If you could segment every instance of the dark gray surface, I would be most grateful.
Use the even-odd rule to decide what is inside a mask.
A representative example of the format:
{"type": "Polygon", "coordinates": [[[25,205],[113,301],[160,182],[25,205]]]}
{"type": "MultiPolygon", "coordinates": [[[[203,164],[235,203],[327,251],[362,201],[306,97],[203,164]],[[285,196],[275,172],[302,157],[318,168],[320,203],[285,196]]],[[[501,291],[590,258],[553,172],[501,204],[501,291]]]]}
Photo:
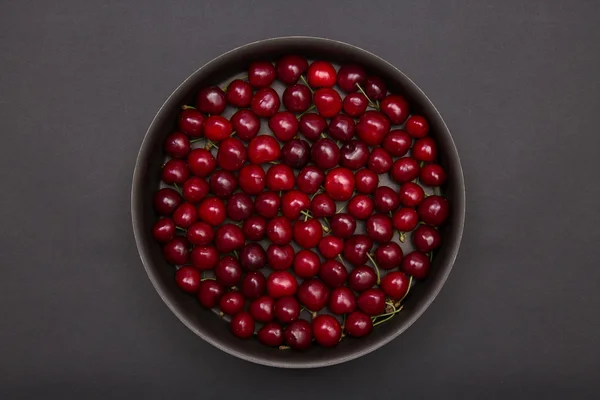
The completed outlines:
{"type": "Polygon", "coordinates": [[[287,398],[432,398],[560,398],[596,398],[600,383],[599,257],[596,247],[600,239],[597,114],[600,107],[599,3],[590,1],[560,2],[475,1],[471,2],[344,2],[306,1],[291,5],[276,1],[239,3],[222,1],[148,2],[121,1],[86,2],[61,0],[53,2],[3,2],[0,6],[0,130],[2,134],[0,232],[0,398],[79,397],[162,398],[187,395],[204,398],[287,398]],[[203,342],[176,320],[154,291],[139,261],[130,227],[129,198],[132,171],[139,144],[153,116],[170,92],[198,66],[231,48],[258,38],[304,33],[347,41],[376,53],[405,71],[432,99],[448,123],[461,154],[467,183],[467,223],[462,249],[450,279],[433,305],[407,332],[381,350],[353,362],[326,369],[301,371],[269,369],[240,361],[203,342]]]}

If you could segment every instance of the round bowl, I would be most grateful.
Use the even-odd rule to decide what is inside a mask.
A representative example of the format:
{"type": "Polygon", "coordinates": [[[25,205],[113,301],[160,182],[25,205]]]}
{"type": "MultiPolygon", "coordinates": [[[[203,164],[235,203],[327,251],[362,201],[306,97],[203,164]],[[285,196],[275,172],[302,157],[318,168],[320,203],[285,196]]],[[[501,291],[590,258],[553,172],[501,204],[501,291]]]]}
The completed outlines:
{"type": "Polygon", "coordinates": [[[282,37],[250,43],[219,56],[196,71],[175,90],[157,113],[144,138],[137,159],[133,177],[131,207],[134,234],[141,259],[149,277],[160,296],[175,315],[190,329],[204,340],[227,353],[252,362],[270,366],[288,368],[307,368],[328,366],[351,360],[376,350],[404,332],[430,305],[447,279],[457,255],[463,232],[465,213],[465,190],[463,174],[458,153],[448,128],[436,108],[420,88],[398,69],[376,55],[352,45],[328,39],[309,37],[282,37]],[[229,332],[228,325],[210,310],[202,309],[194,297],[182,293],[175,284],[173,267],[167,264],[162,255],[160,246],[153,240],[151,232],[155,217],[152,205],[152,195],[159,185],[160,168],[163,162],[162,141],[173,130],[181,106],[190,103],[196,91],[202,87],[228,81],[237,76],[241,76],[249,63],[255,60],[276,59],[284,54],[301,54],[310,59],[325,59],[337,64],[357,63],[385,80],[390,91],[404,95],[411,104],[411,110],[426,117],[431,125],[431,134],[438,143],[440,162],[448,174],[448,182],[442,191],[451,204],[451,213],[448,221],[441,229],[443,243],[434,256],[430,277],[413,287],[402,312],[386,323],[379,326],[368,336],[360,339],[343,339],[337,347],[328,349],[313,345],[307,352],[284,351],[264,346],[256,340],[240,340],[229,332]]]}

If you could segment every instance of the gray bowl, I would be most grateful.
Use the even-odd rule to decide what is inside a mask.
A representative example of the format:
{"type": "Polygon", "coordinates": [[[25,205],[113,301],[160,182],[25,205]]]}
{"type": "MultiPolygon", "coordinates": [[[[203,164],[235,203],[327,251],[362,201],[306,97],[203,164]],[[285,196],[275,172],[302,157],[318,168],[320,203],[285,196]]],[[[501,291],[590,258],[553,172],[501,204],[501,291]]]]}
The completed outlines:
{"type": "Polygon", "coordinates": [[[463,174],[458,153],[450,133],[440,114],[422,90],[399,70],[384,60],[360,48],[344,43],[327,39],[308,37],[282,37],[255,42],[230,51],[216,58],[196,71],[175,90],[157,113],[145,136],[138,155],[133,177],[131,207],[134,233],[141,259],[149,277],[160,296],[175,315],[190,329],[207,342],[230,354],[249,361],[270,366],[288,368],[309,368],[333,365],[351,360],[376,350],[404,332],[430,305],[447,279],[457,255],[463,232],[465,213],[465,190],[463,174]],[[256,340],[240,340],[231,334],[226,323],[209,310],[202,309],[194,297],[183,294],[174,284],[174,269],[163,260],[160,246],[152,239],[151,230],[156,219],[152,206],[152,196],[159,186],[160,169],[163,162],[162,141],[173,130],[182,104],[193,104],[194,93],[201,87],[228,81],[241,75],[251,61],[269,59],[274,60],[284,54],[302,54],[310,59],[326,59],[336,64],[357,63],[385,80],[390,91],[404,95],[410,102],[412,111],[425,116],[430,123],[432,135],[438,143],[441,163],[448,173],[448,182],[442,192],[449,199],[451,210],[449,221],[441,230],[443,243],[435,255],[430,276],[412,288],[403,310],[391,320],[377,327],[369,336],[360,339],[346,338],[336,348],[326,349],[316,346],[305,352],[283,351],[262,345],[256,340]]]}

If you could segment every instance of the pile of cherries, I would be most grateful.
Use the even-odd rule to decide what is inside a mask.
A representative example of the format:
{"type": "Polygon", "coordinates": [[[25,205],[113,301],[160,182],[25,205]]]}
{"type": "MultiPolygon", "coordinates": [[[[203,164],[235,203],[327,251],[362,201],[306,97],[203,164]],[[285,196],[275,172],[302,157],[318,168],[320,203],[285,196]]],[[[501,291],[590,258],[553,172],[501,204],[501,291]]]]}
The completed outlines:
{"type": "Polygon", "coordinates": [[[411,115],[408,101],[400,95],[388,93],[384,80],[367,74],[360,65],[344,65],[338,70],[328,61],[309,62],[301,56],[288,55],[275,62],[252,62],[245,77],[231,81],[224,89],[213,85],[199,90],[195,106],[182,106],[176,130],[165,138],[164,149],[168,157],[162,169],[162,188],[156,192],[152,204],[160,217],[153,227],[153,237],[162,244],[165,261],[177,266],[175,280],[180,290],[196,296],[202,306],[214,309],[229,320],[232,333],[241,339],[255,336],[264,345],[304,350],[314,342],[326,347],[335,346],[344,336],[363,337],[399,312],[414,280],[427,278],[433,251],[441,244],[438,228],[449,216],[448,200],[437,194],[447,178],[444,170],[437,162],[438,151],[424,116],[411,115]],[[285,87],[281,97],[273,87],[285,87]]]}

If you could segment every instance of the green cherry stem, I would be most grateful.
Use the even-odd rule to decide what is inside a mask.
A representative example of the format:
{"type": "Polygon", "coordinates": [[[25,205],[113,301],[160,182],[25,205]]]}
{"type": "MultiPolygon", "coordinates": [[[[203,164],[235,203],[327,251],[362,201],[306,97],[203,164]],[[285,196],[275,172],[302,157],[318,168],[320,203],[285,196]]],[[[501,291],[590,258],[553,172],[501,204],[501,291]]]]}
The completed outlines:
{"type": "Polygon", "coordinates": [[[181,195],[182,195],[182,191],[180,187],[175,183],[173,185],[175,190],[181,195]]]}
{"type": "Polygon", "coordinates": [[[176,229],[181,231],[187,233],[187,230],[184,228],[177,226],[176,225],[176,229]]]}
{"type": "Polygon", "coordinates": [[[356,85],[359,91],[365,96],[368,101],[368,103],[369,107],[379,110],[379,106],[378,103],[374,103],[368,96],[363,89],[357,82],[356,85]]]}
{"type": "Polygon", "coordinates": [[[297,115],[296,117],[299,121],[301,118],[301,117],[307,113],[308,113],[316,108],[317,107],[313,104],[305,111],[297,115]]]}
{"type": "Polygon", "coordinates": [[[182,108],[182,110],[192,109],[196,109],[195,107],[187,105],[184,105],[180,108],[182,108]]]}
{"type": "Polygon", "coordinates": [[[404,243],[406,239],[406,233],[404,232],[398,231],[399,235],[399,239],[401,243],[404,243]]]}
{"type": "Polygon", "coordinates": [[[306,79],[302,74],[300,77],[300,78],[307,87],[308,87],[312,94],[314,94],[314,90],[311,88],[306,79]]]}
{"type": "Polygon", "coordinates": [[[381,280],[379,267],[373,258],[370,253],[367,253],[367,256],[375,268],[377,277],[377,280],[376,282],[379,286],[381,280]]]}

